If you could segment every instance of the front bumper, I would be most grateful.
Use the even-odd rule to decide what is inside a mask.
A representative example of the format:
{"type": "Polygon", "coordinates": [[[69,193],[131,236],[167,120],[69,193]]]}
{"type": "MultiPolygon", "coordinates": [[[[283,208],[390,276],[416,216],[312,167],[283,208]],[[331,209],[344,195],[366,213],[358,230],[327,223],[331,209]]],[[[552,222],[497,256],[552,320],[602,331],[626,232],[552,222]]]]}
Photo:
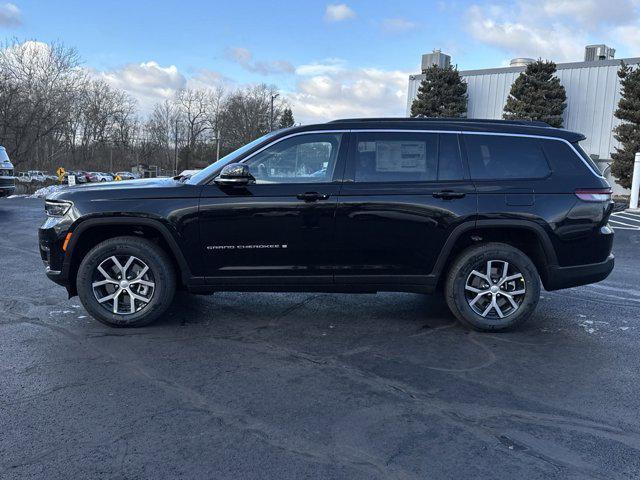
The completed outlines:
{"type": "Polygon", "coordinates": [[[595,283],[603,280],[608,277],[614,267],[614,255],[610,254],[605,261],[598,263],[583,265],[566,267],[552,266],[547,267],[546,281],[544,285],[546,290],[550,291],[595,283]]]}
{"type": "Polygon", "coordinates": [[[38,231],[39,245],[40,256],[45,266],[47,277],[59,285],[67,286],[68,284],[64,271],[65,252],[62,248],[68,225],[63,219],[52,218],[48,218],[38,231]]]}
{"type": "Polygon", "coordinates": [[[0,197],[4,197],[6,196],[13,195],[15,192],[15,188],[14,184],[9,186],[0,186],[0,197]]]}

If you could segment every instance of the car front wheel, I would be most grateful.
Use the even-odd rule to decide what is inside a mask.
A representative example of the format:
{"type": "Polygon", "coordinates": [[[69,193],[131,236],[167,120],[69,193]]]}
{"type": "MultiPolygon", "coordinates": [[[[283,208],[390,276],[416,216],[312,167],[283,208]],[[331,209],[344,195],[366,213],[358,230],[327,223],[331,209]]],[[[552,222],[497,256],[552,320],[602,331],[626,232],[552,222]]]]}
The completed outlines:
{"type": "Polygon", "coordinates": [[[448,273],[445,286],[446,301],[453,314],[464,324],[481,331],[496,331],[509,329],[521,324],[530,317],[537,305],[540,295],[540,280],[535,266],[528,256],[518,249],[506,244],[490,243],[472,247],[462,252],[455,260],[448,273]]]}
{"type": "Polygon", "coordinates": [[[176,288],[175,274],[172,263],[163,249],[147,239],[135,237],[117,237],[104,241],[96,246],[84,257],[79,268],[77,278],[77,290],[81,301],[88,313],[101,322],[114,327],[134,327],[147,325],[159,318],[171,304],[176,288]]]}

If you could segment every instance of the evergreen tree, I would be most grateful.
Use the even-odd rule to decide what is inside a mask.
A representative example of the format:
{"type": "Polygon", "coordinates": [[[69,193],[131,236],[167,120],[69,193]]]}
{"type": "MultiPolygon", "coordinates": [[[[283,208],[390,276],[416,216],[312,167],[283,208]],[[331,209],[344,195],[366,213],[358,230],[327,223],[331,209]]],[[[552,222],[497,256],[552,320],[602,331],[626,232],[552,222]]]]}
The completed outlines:
{"type": "Polygon", "coordinates": [[[467,85],[462,79],[457,69],[450,66],[444,68],[434,65],[424,71],[425,78],[420,85],[417,96],[411,107],[411,117],[437,117],[454,118],[465,117],[467,112],[467,85]]]}
{"type": "Polygon", "coordinates": [[[611,171],[616,178],[617,183],[626,188],[631,188],[635,152],[640,152],[640,68],[632,69],[622,61],[617,75],[621,80],[621,98],[614,116],[624,122],[614,129],[614,137],[620,142],[621,147],[615,147],[616,152],[611,155],[613,161],[611,171]]]}
{"type": "Polygon", "coordinates": [[[279,124],[279,128],[286,128],[294,126],[294,119],[291,108],[285,108],[281,116],[279,124]]]}
{"type": "Polygon", "coordinates": [[[563,122],[562,115],[566,105],[566,93],[558,78],[554,75],[557,69],[554,62],[539,60],[528,65],[525,71],[519,75],[513,84],[504,109],[503,119],[539,120],[543,121],[554,127],[562,127],[563,122]]]}

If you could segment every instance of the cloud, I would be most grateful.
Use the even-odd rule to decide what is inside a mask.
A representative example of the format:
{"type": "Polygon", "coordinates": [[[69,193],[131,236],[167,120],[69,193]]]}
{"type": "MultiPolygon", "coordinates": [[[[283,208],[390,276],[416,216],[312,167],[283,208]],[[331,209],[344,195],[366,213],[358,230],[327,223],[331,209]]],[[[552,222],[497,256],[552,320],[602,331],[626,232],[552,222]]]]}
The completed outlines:
{"type": "Polygon", "coordinates": [[[399,17],[395,18],[390,18],[384,19],[381,25],[381,29],[387,33],[400,33],[412,30],[416,28],[418,24],[412,21],[399,17]]]}
{"type": "Polygon", "coordinates": [[[592,43],[613,43],[617,41],[630,48],[637,48],[638,42],[633,36],[634,32],[638,32],[638,23],[640,2],[636,0],[608,0],[605,7],[601,0],[546,0],[537,2],[533,0],[519,0],[507,8],[498,4],[471,5],[467,12],[467,27],[474,38],[487,45],[498,48],[514,56],[540,57],[557,61],[576,61],[582,59],[585,45],[592,43]]]}
{"type": "MultiPolygon", "coordinates": [[[[408,72],[383,70],[374,68],[359,68],[351,69],[343,62],[339,62],[342,68],[326,69],[321,73],[304,76],[298,80],[294,91],[286,93],[286,98],[292,106],[297,121],[308,123],[322,122],[342,117],[404,116],[408,72]]],[[[321,72],[322,63],[310,64],[318,68],[317,72],[321,72]]],[[[312,69],[302,69],[308,73],[312,73],[312,69]]],[[[329,66],[339,63],[334,60],[329,66]]]]}
{"type": "Polygon", "coordinates": [[[178,71],[177,67],[173,65],[164,67],[153,61],[138,63],[130,63],[116,69],[104,71],[92,71],[93,76],[104,80],[112,86],[126,91],[138,100],[141,110],[145,113],[150,110],[155,103],[171,98],[179,90],[186,87],[187,81],[184,75],[178,71]]]}
{"type": "Polygon", "coordinates": [[[634,52],[634,56],[640,56],[640,25],[624,25],[615,28],[612,33],[614,39],[625,45],[634,52]]]}
{"type": "Polygon", "coordinates": [[[628,21],[630,17],[635,16],[635,8],[634,1],[630,0],[607,0],[606,5],[600,0],[548,0],[542,3],[542,10],[548,17],[565,17],[573,19],[573,21],[590,27],[606,24],[624,23],[628,21]]]}
{"type": "Polygon", "coordinates": [[[472,35],[478,40],[486,44],[503,49],[514,56],[527,56],[535,58],[539,57],[556,61],[575,61],[579,59],[587,41],[585,37],[561,24],[555,24],[546,26],[538,26],[530,22],[522,22],[515,20],[507,20],[497,8],[484,9],[478,6],[472,6],[469,12],[469,28],[472,35]]]}
{"type": "Polygon", "coordinates": [[[335,74],[344,70],[346,64],[345,60],[335,59],[326,59],[322,61],[298,66],[295,71],[296,75],[306,76],[330,74],[335,74]]]}
{"type": "Polygon", "coordinates": [[[0,26],[9,27],[13,27],[22,25],[22,17],[20,9],[16,5],[12,3],[5,3],[0,5],[0,26]]]}
{"type": "Polygon", "coordinates": [[[355,17],[355,12],[349,7],[345,4],[329,4],[326,8],[324,17],[326,21],[331,22],[337,22],[346,20],[355,17]]]}
{"type": "Polygon", "coordinates": [[[284,60],[266,61],[253,61],[253,54],[248,49],[241,47],[234,47],[227,50],[227,58],[228,58],[241,66],[248,71],[262,75],[283,74],[289,74],[294,73],[295,69],[293,65],[289,62],[284,60]]]}
{"type": "Polygon", "coordinates": [[[187,79],[187,87],[194,89],[201,89],[223,87],[228,88],[232,88],[237,84],[234,80],[217,71],[212,70],[205,68],[195,68],[194,74],[187,79]]]}

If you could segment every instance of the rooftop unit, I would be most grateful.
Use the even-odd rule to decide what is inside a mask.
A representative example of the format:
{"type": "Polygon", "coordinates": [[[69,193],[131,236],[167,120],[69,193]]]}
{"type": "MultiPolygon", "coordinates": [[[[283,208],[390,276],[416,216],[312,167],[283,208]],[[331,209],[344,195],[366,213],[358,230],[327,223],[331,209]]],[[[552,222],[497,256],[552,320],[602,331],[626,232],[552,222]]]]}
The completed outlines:
{"type": "Polygon", "coordinates": [[[434,49],[432,53],[422,55],[422,71],[424,74],[426,70],[434,65],[436,65],[441,68],[445,68],[451,65],[451,56],[444,54],[438,49],[434,49]]]}
{"type": "Polygon", "coordinates": [[[584,60],[588,62],[604,60],[610,60],[614,59],[615,55],[615,49],[603,44],[596,45],[587,45],[585,48],[585,55],[584,60]]]}
{"type": "Polygon", "coordinates": [[[535,62],[535,60],[531,58],[521,57],[517,58],[515,58],[510,61],[510,67],[523,67],[535,62]]]}

